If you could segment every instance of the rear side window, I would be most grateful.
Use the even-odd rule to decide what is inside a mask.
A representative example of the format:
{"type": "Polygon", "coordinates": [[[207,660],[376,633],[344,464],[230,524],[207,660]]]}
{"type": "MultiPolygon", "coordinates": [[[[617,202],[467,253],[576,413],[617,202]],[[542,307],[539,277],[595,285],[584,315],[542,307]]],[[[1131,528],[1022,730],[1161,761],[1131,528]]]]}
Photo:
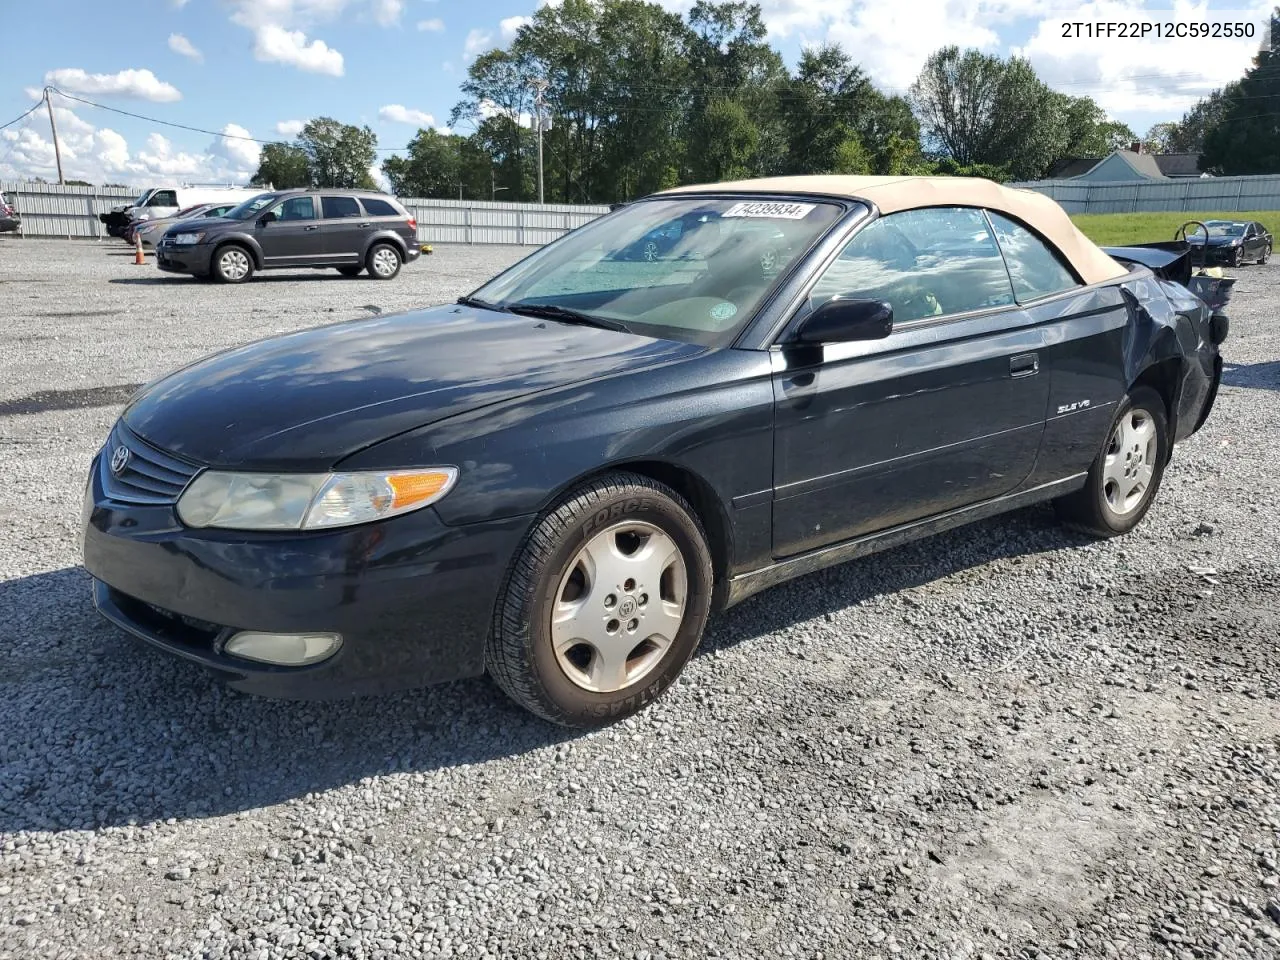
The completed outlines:
{"type": "Polygon", "coordinates": [[[354,198],[342,196],[322,196],[322,203],[323,215],[325,219],[357,218],[361,216],[360,206],[354,198]]]}
{"type": "Polygon", "coordinates": [[[377,217],[386,216],[403,216],[403,214],[387,201],[376,198],[363,198],[361,200],[368,215],[377,217]]]}
{"type": "Polygon", "coordinates": [[[1034,300],[1067,290],[1080,284],[1055,252],[1035,234],[1011,219],[992,211],[988,212],[1008,267],[1017,299],[1022,302],[1034,300]]]}
{"type": "Polygon", "coordinates": [[[886,300],[893,308],[895,324],[1010,305],[1014,302],[1009,276],[981,210],[955,207],[911,210],[880,217],[855,235],[815,286],[810,302],[813,307],[835,296],[886,300]]]}

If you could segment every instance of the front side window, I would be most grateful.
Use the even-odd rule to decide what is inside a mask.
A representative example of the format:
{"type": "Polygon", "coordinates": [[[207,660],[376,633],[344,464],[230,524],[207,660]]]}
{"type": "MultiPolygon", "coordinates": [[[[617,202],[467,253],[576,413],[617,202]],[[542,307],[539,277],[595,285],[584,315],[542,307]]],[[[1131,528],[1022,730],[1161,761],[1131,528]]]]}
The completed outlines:
{"type": "Polygon", "coordinates": [[[884,300],[892,306],[895,324],[970,311],[1004,307],[1014,303],[1013,291],[1005,265],[981,210],[951,207],[910,210],[879,217],[857,233],[819,280],[809,298],[811,308],[834,297],[884,300]]]}
{"type": "Polygon", "coordinates": [[[273,211],[279,221],[295,221],[316,219],[315,212],[314,198],[310,196],[295,196],[287,199],[275,207],[273,211]]]}
{"type": "Polygon", "coordinates": [[[1025,302],[1056,294],[1079,285],[1076,278],[1056,253],[1042,239],[1020,224],[1004,215],[989,211],[989,215],[1010,274],[1017,300],[1025,302]]]}
{"type": "Polygon", "coordinates": [[[176,193],[172,190],[160,190],[155,192],[147,202],[147,207],[177,207],[177,202],[176,193]]]}
{"type": "Polygon", "coordinates": [[[226,215],[228,219],[246,220],[257,215],[278,198],[278,194],[266,193],[254,197],[229,210],[226,215]]]}
{"type": "Polygon", "coordinates": [[[324,219],[359,218],[362,214],[358,203],[353,197],[337,196],[323,196],[321,200],[324,219]]]}
{"type": "Polygon", "coordinates": [[[746,197],[707,199],[673,197],[637,202],[579,228],[481,287],[473,297],[502,307],[559,306],[624,324],[629,330],[651,336],[710,345],[728,344],[739,333],[781,275],[834,225],[845,209],[840,204],[811,200],[763,200],[746,197]]]}

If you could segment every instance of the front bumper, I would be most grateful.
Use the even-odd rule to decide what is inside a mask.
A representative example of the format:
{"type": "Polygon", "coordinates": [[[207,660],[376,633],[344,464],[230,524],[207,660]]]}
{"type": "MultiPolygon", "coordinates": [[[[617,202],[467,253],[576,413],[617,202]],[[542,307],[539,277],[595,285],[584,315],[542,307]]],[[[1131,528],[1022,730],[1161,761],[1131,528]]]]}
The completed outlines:
{"type": "Polygon", "coordinates": [[[485,644],[501,580],[531,518],[519,518],[460,527],[447,527],[430,508],[369,525],[324,532],[273,534],[187,529],[179,522],[172,504],[143,505],[115,502],[106,491],[102,454],[93,461],[83,509],[83,564],[94,579],[94,604],[108,620],[155,646],[204,667],[233,688],[255,694],[293,699],[327,699],[417,687],[483,673],[485,644]],[[240,629],[286,633],[333,632],[343,635],[339,652],[321,663],[302,667],[280,667],[240,659],[222,652],[226,641],[240,629]]]}
{"type": "Polygon", "coordinates": [[[21,223],[20,218],[16,216],[0,215],[0,233],[12,232],[16,232],[20,229],[21,223]]]}
{"type": "Polygon", "coordinates": [[[1194,263],[1199,263],[1203,256],[1208,264],[1230,264],[1234,258],[1241,255],[1241,247],[1217,246],[1210,245],[1207,249],[1207,254],[1202,246],[1193,247],[1191,256],[1194,263]]]}
{"type": "Polygon", "coordinates": [[[190,274],[199,276],[208,275],[211,269],[212,249],[211,244],[200,244],[178,245],[162,239],[156,247],[156,265],[161,271],[190,274]]]}

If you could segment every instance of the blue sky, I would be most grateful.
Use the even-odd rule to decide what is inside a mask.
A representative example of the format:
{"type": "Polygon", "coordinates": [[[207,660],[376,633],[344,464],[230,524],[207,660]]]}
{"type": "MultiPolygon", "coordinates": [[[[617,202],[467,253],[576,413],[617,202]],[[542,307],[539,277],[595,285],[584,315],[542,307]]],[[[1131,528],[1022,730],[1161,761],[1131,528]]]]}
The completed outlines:
{"type": "MultiPolygon", "coordinates": [[[[405,145],[420,125],[446,126],[468,64],[476,52],[505,43],[542,0],[146,0],[123,7],[98,0],[50,0],[6,8],[5,68],[0,79],[0,124],[28,109],[44,83],[120,109],[210,130],[267,139],[291,137],[300,121],[322,114],[373,127],[384,150],[405,145]]],[[[930,51],[947,43],[1027,56],[1050,84],[1070,94],[1094,96],[1113,115],[1142,132],[1157,120],[1176,119],[1196,98],[1242,73],[1259,41],[1074,40],[1061,38],[1061,21],[1187,20],[1210,10],[1243,10],[1260,21],[1270,2],[1143,3],[1139,0],[1095,0],[1086,4],[1038,0],[761,0],[772,41],[792,63],[804,45],[837,40],[862,62],[878,85],[895,93],[905,89],[930,51]]],[[[256,169],[257,146],[249,142],[175,130],[66,101],[57,114],[68,177],[145,184],[164,178],[242,180],[256,169]]],[[[47,115],[42,111],[0,132],[0,177],[55,176],[47,115]]],[[[660,0],[667,8],[685,11],[691,0],[660,0]]]]}

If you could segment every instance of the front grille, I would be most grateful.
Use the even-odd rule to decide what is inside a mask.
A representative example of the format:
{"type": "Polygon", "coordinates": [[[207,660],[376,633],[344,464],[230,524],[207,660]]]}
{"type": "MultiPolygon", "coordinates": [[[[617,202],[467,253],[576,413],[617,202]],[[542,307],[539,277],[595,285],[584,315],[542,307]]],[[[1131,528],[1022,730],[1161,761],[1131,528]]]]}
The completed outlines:
{"type": "Polygon", "coordinates": [[[102,454],[101,467],[104,490],[110,499],[124,503],[146,505],[169,505],[175,501],[201,467],[157,449],[118,423],[111,434],[102,454]],[[117,472],[112,469],[113,460],[121,446],[130,452],[122,471],[117,472]]]}

